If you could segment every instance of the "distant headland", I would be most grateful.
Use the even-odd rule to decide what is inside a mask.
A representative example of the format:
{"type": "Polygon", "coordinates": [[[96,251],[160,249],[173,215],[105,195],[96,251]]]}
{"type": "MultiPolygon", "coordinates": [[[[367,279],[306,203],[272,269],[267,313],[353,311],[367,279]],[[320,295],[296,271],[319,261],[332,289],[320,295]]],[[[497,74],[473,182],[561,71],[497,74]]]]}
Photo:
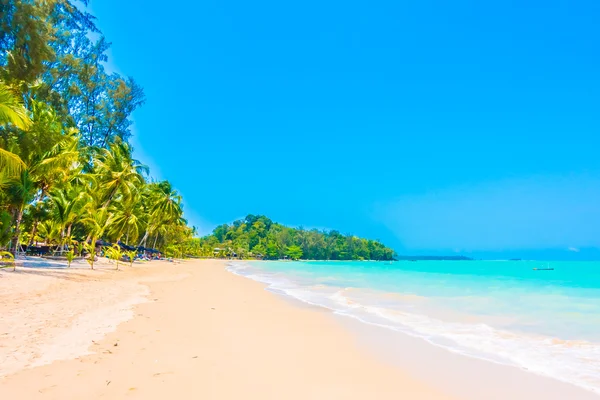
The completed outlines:
{"type": "Polygon", "coordinates": [[[274,222],[266,216],[250,214],[243,219],[237,220],[230,224],[218,225],[209,236],[193,239],[188,249],[192,255],[204,257],[276,260],[282,259],[301,260],[329,260],[334,261],[367,260],[390,261],[394,259],[394,251],[377,240],[364,239],[353,235],[345,235],[335,230],[327,231],[313,229],[293,228],[274,222]]]}
{"type": "Polygon", "coordinates": [[[464,256],[413,256],[395,255],[395,259],[399,261],[439,261],[443,260],[458,261],[472,260],[474,259],[464,256]]]}

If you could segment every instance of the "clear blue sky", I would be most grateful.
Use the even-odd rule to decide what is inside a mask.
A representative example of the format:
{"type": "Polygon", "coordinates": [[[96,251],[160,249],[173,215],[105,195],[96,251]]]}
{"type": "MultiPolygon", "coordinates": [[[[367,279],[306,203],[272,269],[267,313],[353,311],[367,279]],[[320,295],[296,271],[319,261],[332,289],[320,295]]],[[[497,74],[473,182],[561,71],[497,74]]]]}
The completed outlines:
{"type": "Polygon", "coordinates": [[[91,0],[91,9],[112,46],[110,65],[120,73],[133,76],[145,89],[148,103],[134,114],[137,156],[152,167],[155,176],[170,179],[185,197],[187,216],[202,232],[250,213],[261,213],[287,225],[326,228],[382,240],[402,253],[455,252],[491,256],[552,248],[576,255],[580,249],[600,246],[600,15],[599,1],[397,1],[375,2],[333,1],[206,1],[91,0]]]}

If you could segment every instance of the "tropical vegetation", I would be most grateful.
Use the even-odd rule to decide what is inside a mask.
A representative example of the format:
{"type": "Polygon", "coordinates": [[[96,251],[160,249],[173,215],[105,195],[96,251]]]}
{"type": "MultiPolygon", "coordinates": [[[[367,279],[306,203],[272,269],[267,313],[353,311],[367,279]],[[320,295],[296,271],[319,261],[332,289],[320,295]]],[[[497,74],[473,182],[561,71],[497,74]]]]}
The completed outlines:
{"type": "MultiPolygon", "coordinates": [[[[88,1],[54,0],[0,0],[0,250],[16,253],[38,242],[64,250],[69,259],[85,250],[94,255],[96,240],[157,248],[167,253],[180,254],[194,234],[183,217],[182,198],[168,181],[152,181],[147,168],[134,158],[131,143],[131,113],[144,103],[144,92],[134,79],[107,72],[105,66],[109,44],[95,24],[95,18],[86,11],[88,1]]],[[[115,257],[124,255],[114,248],[109,252],[115,257]]]]}
{"type": "Polygon", "coordinates": [[[187,245],[189,253],[205,256],[274,259],[346,260],[392,260],[394,256],[394,251],[376,240],[371,240],[357,237],[353,235],[344,235],[335,230],[327,231],[314,229],[292,228],[274,222],[265,216],[257,215],[249,215],[244,219],[235,221],[231,224],[224,224],[215,228],[212,234],[201,238],[192,239],[187,245]]]}
{"type": "Polygon", "coordinates": [[[123,259],[132,262],[139,247],[157,249],[167,255],[176,257],[193,256],[242,257],[339,260],[391,260],[394,252],[379,242],[331,231],[294,229],[273,222],[267,217],[249,215],[243,220],[217,227],[211,235],[195,239],[195,229],[188,226],[183,216],[182,198],[169,181],[154,181],[150,177],[148,168],[134,158],[131,142],[131,114],[144,103],[144,92],[134,79],[108,72],[105,67],[109,45],[96,25],[94,17],[86,11],[89,0],[0,0],[0,256],[3,264],[13,265],[14,255],[36,244],[49,246],[64,255],[70,265],[74,258],[87,253],[91,269],[98,251],[97,242],[120,245],[105,248],[105,254],[116,261],[123,259]]]}

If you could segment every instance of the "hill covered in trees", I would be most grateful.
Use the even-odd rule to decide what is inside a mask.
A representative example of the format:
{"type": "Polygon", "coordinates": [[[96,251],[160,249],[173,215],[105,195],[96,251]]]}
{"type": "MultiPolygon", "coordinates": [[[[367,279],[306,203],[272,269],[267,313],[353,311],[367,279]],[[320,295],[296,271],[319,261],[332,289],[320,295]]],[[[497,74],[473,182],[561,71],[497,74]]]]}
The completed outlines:
{"type": "Polygon", "coordinates": [[[392,260],[395,252],[378,241],[360,238],[352,235],[343,235],[337,231],[306,230],[301,228],[291,228],[274,222],[265,216],[257,215],[248,215],[245,219],[234,221],[231,225],[223,224],[214,229],[213,233],[205,237],[195,240],[193,253],[205,256],[211,256],[215,254],[219,256],[260,257],[267,259],[283,259],[342,260],[392,260]]]}

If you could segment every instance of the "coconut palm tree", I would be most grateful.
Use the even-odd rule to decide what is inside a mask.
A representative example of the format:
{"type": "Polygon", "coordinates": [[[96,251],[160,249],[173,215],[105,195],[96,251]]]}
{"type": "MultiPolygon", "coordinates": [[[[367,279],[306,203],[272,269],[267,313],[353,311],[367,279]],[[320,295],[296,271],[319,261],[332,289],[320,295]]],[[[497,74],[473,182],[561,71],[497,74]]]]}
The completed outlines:
{"type": "Polygon", "coordinates": [[[182,199],[178,192],[172,188],[170,182],[165,181],[148,185],[145,197],[146,206],[149,211],[149,219],[145,234],[140,243],[145,245],[149,236],[154,235],[154,245],[155,247],[160,233],[165,233],[168,227],[173,224],[177,225],[180,224],[183,213],[182,199]]]}
{"type": "Polygon", "coordinates": [[[135,250],[131,250],[129,251],[125,251],[124,253],[128,258],[129,264],[130,262],[130,267],[132,267],[135,260],[135,258],[137,255],[137,251],[135,250]]]}
{"type": "Polygon", "coordinates": [[[135,241],[139,236],[140,230],[144,220],[144,209],[141,202],[141,196],[137,194],[129,201],[121,201],[113,203],[112,211],[114,214],[114,220],[109,230],[109,234],[118,241],[122,239],[123,236],[126,236],[124,242],[129,245],[130,241],[135,241]]]}
{"type": "Polygon", "coordinates": [[[80,154],[77,147],[79,139],[75,131],[68,131],[60,141],[53,146],[49,151],[39,155],[34,155],[28,164],[27,168],[38,189],[32,205],[33,213],[33,222],[31,228],[31,241],[34,238],[40,218],[44,216],[43,209],[43,204],[47,199],[48,193],[56,187],[59,186],[66,188],[72,187],[71,182],[79,182],[82,168],[78,161],[80,154]]]}
{"type": "Polygon", "coordinates": [[[118,244],[114,244],[113,246],[107,249],[107,253],[110,259],[115,261],[116,263],[116,270],[119,270],[119,262],[122,258],[124,256],[124,252],[118,244]]]}
{"type": "Polygon", "coordinates": [[[73,223],[75,222],[80,213],[81,204],[85,200],[86,194],[78,188],[68,187],[54,190],[50,193],[50,200],[53,206],[52,209],[52,219],[60,226],[61,238],[61,245],[64,247],[66,243],[65,239],[70,237],[73,223]]]}
{"type": "Polygon", "coordinates": [[[16,264],[14,256],[12,253],[4,251],[0,251],[0,268],[5,268],[9,266],[12,266],[14,272],[16,269],[16,264]]]}
{"type": "Polygon", "coordinates": [[[75,253],[73,249],[72,249],[64,254],[66,258],[68,263],[68,266],[69,268],[72,262],[75,258],[75,253]]]}
{"type": "Polygon", "coordinates": [[[182,213],[182,197],[177,191],[173,189],[171,183],[168,181],[163,181],[154,186],[155,189],[153,193],[153,202],[151,212],[156,215],[160,219],[170,221],[174,221],[181,217],[182,213]]]}
{"type": "Polygon", "coordinates": [[[126,201],[130,201],[134,195],[138,192],[138,188],[145,182],[144,177],[148,172],[148,167],[133,159],[131,146],[117,137],[110,145],[108,149],[101,149],[99,154],[95,162],[95,169],[100,188],[104,200],[102,207],[107,208],[114,199],[119,195],[126,201]]]}
{"type": "Polygon", "coordinates": [[[40,154],[36,154],[27,162],[27,166],[40,191],[39,196],[39,200],[43,200],[49,191],[55,186],[68,183],[81,173],[82,166],[79,162],[80,152],[78,148],[79,137],[75,130],[70,130],[48,151],[40,154]]]}
{"type": "Polygon", "coordinates": [[[102,238],[106,230],[110,225],[115,217],[105,208],[97,208],[93,207],[93,203],[87,205],[85,211],[87,216],[80,221],[85,224],[88,230],[90,239],[87,245],[88,250],[90,254],[90,258],[89,262],[92,269],[94,265],[94,260],[96,253],[96,241],[102,238]]]}
{"type": "Polygon", "coordinates": [[[19,244],[19,239],[21,231],[21,224],[25,207],[33,200],[36,190],[35,183],[31,178],[31,177],[27,169],[21,171],[18,177],[12,180],[8,189],[9,198],[15,217],[15,229],[13,239],[13,247],[15,254],[18,252],[19,244]]]}
{"type": "Polygon", "coordinates": [[[0,124],[10,123],[21,129],[25,130],[30,126],[31,122],[27,109],[24,106],[22,101],[16,91],[10,86],[5,83],[0,81],[0,124]]]}
{"type": "MultiPolygon", "coordinates": [[[[27,111],[17,93],[9,86],[3,82],[0,82],[0,126],[11,124],[20,129],[27,130],[32,123],[27,111]]],[[[5,171],[10,175],[15,175],[25,166],[19,156],[0,147],[0,170],[5,171]]]]}
{"type": "Polygon", "coordinates": [[[48,245],[60,243],[61,239],[61,226],[55,221],[50,219],[39,223],[35,236],[33,239],[36,242],[43,241],[48,245]]]}

